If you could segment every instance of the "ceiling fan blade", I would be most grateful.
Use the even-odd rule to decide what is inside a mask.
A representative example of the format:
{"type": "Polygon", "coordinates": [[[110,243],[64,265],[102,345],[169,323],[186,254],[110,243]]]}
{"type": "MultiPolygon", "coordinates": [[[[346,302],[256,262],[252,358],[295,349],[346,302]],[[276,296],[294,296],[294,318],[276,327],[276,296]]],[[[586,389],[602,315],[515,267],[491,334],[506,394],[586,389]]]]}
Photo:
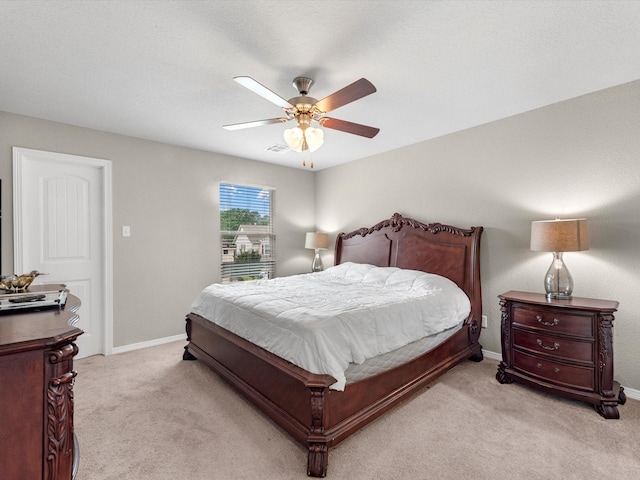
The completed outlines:
{"type": "Polygon", "coordinates": [[[323,117],[318,120],[320,124],[327,128],[341,131],[352,134],[358,135],[369,138],[375,137],[380,130],[379,128],[372,127],[364,125],[327,117],[323,117]]]}
{"type": "Polygon", "coordinates": [[[315,105],[320,111],[325,113],[336,109],[342,106],[364,97],[377,91],[374,85],[363,77],[355,82],[330,95],[319,101],[315,105]]]}
{"type": "Polygon", "coordinates": [[[247,76],[238,76],[233,79],[240,84],[273,103],[283,108],[293,108],[293,106],[286,100],[275,93],[252,78],[247,76]]]}
{"type": "Polygon", "coordinates": [[[256,121],[248,122],[233,124],[223,125],[223,128],[229,130],[236,130],[256,127],[270,124],[281,123],[287,122],[290,119],[286,118],[271,118],[273,119],[268,119],[256,121]]]}

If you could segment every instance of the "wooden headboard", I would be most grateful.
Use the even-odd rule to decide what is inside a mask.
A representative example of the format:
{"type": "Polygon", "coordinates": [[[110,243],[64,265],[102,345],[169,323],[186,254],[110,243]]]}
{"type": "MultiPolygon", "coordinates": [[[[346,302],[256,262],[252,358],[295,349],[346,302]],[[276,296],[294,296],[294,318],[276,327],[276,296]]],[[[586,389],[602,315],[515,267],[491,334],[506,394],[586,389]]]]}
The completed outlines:
{"type": "Polygon", "coordinates": [[[335,265],[347,262],[364,263],[380,266],[390,266],[427,272],[437,274],[451,279],[467,294],[471,303],[471,313],[469,318],[481,322],[482,308],[479,256],[480,238],[484,227],[473,227],[466,229],[436,223],[426,224],[395,213],[392,217],[369,228],[363,228],[347,233],[340,233],[336,239],[335,258],[335,265]]]}

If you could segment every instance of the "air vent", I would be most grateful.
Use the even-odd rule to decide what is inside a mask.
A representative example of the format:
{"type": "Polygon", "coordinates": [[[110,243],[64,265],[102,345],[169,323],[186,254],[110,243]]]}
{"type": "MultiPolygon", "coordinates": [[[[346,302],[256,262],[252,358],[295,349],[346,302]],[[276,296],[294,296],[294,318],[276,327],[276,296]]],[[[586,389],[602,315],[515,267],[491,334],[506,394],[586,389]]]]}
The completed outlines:
{"type": "Polygon", "coordinates": [[[274,144],[266,148],[266,150],[271,152],[278,153],[283,153],[289,150],[288,146],[279,144],[274,144]]]}

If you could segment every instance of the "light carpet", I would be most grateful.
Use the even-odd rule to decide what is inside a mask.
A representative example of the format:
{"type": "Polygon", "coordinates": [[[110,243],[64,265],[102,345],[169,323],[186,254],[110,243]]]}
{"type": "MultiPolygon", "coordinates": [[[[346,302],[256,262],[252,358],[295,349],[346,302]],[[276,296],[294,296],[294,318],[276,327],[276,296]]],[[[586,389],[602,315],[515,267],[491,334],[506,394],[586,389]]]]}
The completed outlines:
{"type": "MultiPolygon", "coordinates": [[[[640,467],[640,402],[630,399],[620,408],[621,420],[603,420],[590,405],[554,397],[518,384],[502,385],[495,380],[497,362],[486,358],[482,363],[464,362],[404,403],[330,450],[327,478],[356,480],[431,479],[533,479],[565,479],[638,478],[640,467]]],[[[75,428],[80,444],[80,467],[77,480],[223,480],[246,479],[282,480],[306,478],[307,452],[200,362],[181,360],[184,342],[175,342],[107,357],[95,356],[75,361],[78,374],[75,385],[75,428]]]]}

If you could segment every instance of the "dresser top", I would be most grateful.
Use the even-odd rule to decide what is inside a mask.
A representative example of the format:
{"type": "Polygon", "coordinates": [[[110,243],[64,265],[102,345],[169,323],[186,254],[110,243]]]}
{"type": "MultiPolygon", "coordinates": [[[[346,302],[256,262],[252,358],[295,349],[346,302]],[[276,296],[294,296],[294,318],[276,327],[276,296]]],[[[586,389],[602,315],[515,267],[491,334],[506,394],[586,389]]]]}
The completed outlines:
{"type": "Polygon", "coordinates": [[[617,310],[619,302],[615,301],[580,297],[572,297],[569,299],[549,299],[545,294],[539,293],[516,291],[509,291],[500,295],[500,299],[531,304],[558,307],[562,308],[613,312],[617,310]]]}
{"type": "MultiPolygon", "coordinates": [[[[4,355],[37,348],[50,347],[63,343],[75,340],[84,331],[69,324],[77,317],[76,312],[80,305],[80,300],[76,297],[69,294],[63,307],[59,309],[55,307],[39,310],[18,310],[0,313],[0,355],[4,355]]],[[[35,292],[48,290],[65,287],[61,285],[30,286],[27,292],[35,292]]]]}

